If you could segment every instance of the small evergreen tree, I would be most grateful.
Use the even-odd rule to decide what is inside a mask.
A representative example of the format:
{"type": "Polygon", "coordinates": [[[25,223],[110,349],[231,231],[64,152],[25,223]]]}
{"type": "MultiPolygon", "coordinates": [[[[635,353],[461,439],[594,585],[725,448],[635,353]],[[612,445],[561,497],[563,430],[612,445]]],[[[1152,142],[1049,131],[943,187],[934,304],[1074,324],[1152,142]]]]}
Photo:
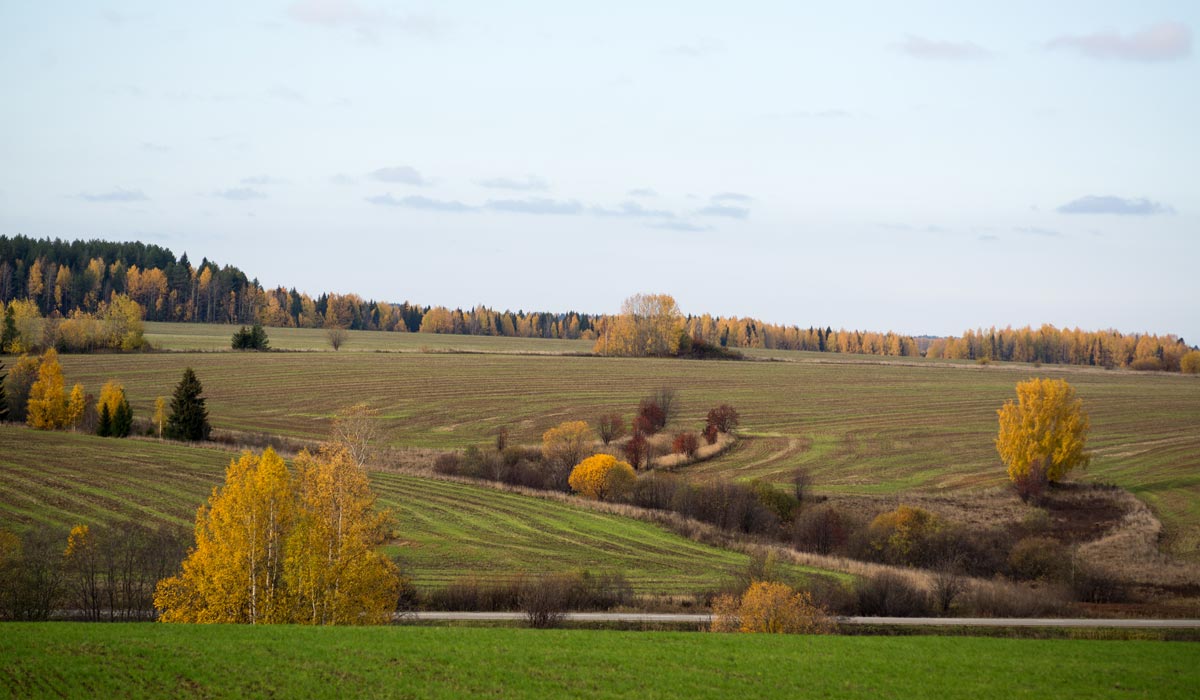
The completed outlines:
{"type": "Polygon", "coordinates": [[[101,406],[96,432],[96,435],[102,437],[108,437],[112,435],[112,417],[107,405],[103,404],[101,406]]]}
{"type": "Polygon", "coordinates": [[[171,412],[167,422],[167,436],[174,439],[195,441],[208,439],[211,430],[205,406],[205,400],[201,395],[203,389],[193,370],[189,367],[185,371],[181,380],[174,390],[171,402],[171,412]]]}
{"type": "Polygon", "coordinates": [[[269,349],[269,341],[262,325],[256,322],[252,327],[248,328],[244,325],[232,336],[231,345],[233,349],[257,350],[262,351],[269,349]]]}
{"type": "Polygon", "coordinates": [[[118,406],[115,414],[112,419],[112,437],[126,437],[130,434],[132,426],[132,412],[127,400],[123,398],[118,406]]]}
{"type": "Polygon", "coordinates": [[[0,333],[0,352],[5,352],[9,350],[10,346],[19,337],[15,323],[13,307],[9,305],[5,312],[3,325],[3,329],[0,333]]]}

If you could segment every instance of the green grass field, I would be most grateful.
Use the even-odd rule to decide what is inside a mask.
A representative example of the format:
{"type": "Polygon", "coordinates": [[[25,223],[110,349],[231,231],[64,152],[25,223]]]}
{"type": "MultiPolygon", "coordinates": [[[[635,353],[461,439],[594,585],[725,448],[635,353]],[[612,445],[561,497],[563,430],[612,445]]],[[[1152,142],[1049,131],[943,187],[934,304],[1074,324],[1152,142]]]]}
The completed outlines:
{"type": "MultiPolygon", "coordinates": [[[[510,578],[517,575],[581,570],[623,572],[636,592],[662,594],[696,593],[720,588],[746,569],[750,559],[744,554],[699,544],[647,523],[563,503],[473,486],[389,473],[375,473],[372,480],[381,505],[394,511],[397,540],[386,547],[390,553],[399,555],[407,572],[419,586],[438,586],[471,573],[483,579],[510,578]]],[[[96,524],[125,519],[151,524],[160,522],[191,526],[197,509],[221,480],[232,455],[225,451],[144,440],[115,440],[75,434],[33,431],[19,426],[0,427],[0,526],[20,530],[42,527],[67,528],[78,523],[96,524]]],[[[818,572],[791,566],[788,572],[796,579],[818,572]]]]}
{"type": "MultiPolygon", "coordinates": [[[[156,395],[168,395],[186,366],[194,367],[206,389],[212,419],[216,427],[318,439],[327,433],[331,416],[338,408],[363,400],[382,411],[385,441],[396,446],[455,448],[488,443],[499,426],[507,426],[517,442],[536,443],[545,429],[565,419],[590,419],[614,409],[630,417],[638,400],[663,385],[677,389],[682,409],[673,429],[699,429],[709,407],[725,401],[740,409],[745,440],[732,452],[690,470],[699,478],[715,475],[783,480],[795,466],[812,470],[818,490],[833,493],[902,493],[906,491],[950,491],[1002,485],[1005,477],[993,446],[997,408],[1014,393],[1015,382],[1036,375],[1067,378],[1077,389],[1092,417],[1093,465],[1077,478],[1117,483],[1147,501],[1169,527],[1176,552],[1200,551],[1200,381],[1197,377],[1056,367],[955,365],[796,353],[796,362],[710,362],[515,354],[336,353],[328,352],[248,354],[224,352],[73,356],[62,358],[68,382],[82,381],[92,393],[110,376],[125,383],[136,415],[149,416],[156,395]]],[[[474,343],[487,352],[505,353],[511,343],[555,348],[560,341],[382,334],[389,343],[439,338],[448,343],[474,343]]],[[[181,334],[193,327],[175,324],[181,334]]]]}
{"type": "Polygon", "coordinates": [[[1021,640],[960,637],[817,637],[680,633],[403,627],[383,628],[330,628],[117,624],[0,624],[0,693],[15,698],[68,697],[156,698],[160,697],[457,698],[465,697],[714,698],[754,697],[929,698],[1192,698],[1200,684],[1200,644],[1180,642],[1021,640]]]}

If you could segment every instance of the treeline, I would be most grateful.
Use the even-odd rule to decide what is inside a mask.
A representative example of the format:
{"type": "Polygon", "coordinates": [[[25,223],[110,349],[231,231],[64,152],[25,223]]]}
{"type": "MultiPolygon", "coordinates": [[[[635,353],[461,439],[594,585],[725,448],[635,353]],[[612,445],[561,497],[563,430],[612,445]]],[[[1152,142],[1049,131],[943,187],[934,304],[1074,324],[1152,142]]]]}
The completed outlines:
{"type": "Polygon", "coordinates": [[[929,358],[1034,362],[1109,367],[1128,367],[1139,370],[1196,371],[1186,359],[1192,350],[1183,339],[1174,335],[1124,334],[1114,330],[1086,331],[1079,329],[1060,329],[1047,324],[1035,330],[1028,326],[1016,330],[1010,327],[970,330],[960,337],[943,338],[933,341],[926,352],[929,358]]]}

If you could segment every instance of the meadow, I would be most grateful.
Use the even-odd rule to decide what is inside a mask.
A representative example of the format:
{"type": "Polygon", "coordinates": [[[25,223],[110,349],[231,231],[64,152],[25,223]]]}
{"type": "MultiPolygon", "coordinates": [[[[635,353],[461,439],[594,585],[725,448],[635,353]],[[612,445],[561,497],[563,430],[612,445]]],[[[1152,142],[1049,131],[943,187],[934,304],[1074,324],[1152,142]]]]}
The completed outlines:
{"type": "MultiPolygon", "coordinates": [[[[692,594],[718,589],[729,584],[750,565],[748,555],[693,542],[652,524],[565,503],[482,487],[401,474],[376,472],[371,477],[381,507],[392,510],[395,534],[385,549],[401,561],[406,574],[420,587],[438,587],[472,573],[486,580],[582,570],[623,573],[635,592],[650,594],[692,594]]],[[[79,434],[32,431],[23,427],[0,425],[0,527],[21,530],[35,528],[67,529],[76,524],[104,524],[130,518],[140,523],[192,526],[197,509],[221,481],[233,454],[224,450],[145,440],[105,439],[79,434]]],[[[787,573],[797,581],[818,571],[788,565],[787,573]]]]}
{"type": "Polygon", "coordinates": [[[286,697],[576,697],[609,698],[684,697],[695,699],[739,697],[950,698],[1192,698],[1200,681],[1200,644],[1183,642],[1024,640],[962,637],[905,637],[728,635],[685,633],[405,627],[357,628],[126,624],[88,625],[9,623],[0,626],[0,693],[13,697],[249,697],[269,694],[286,697]]]}
{"type": "MultiPolygon", "coordinates": [[[[742,413],[741,443],[721,457],[684,470],[698,478],[716,476],[784,482],[797,466],[811,471],[818,493],[883,494],[958,492],[1004,485],[1006,476],[995,452],[996,409],[1014,394],[1015,383],[1034,375],[1066,378],[1077,390],[1092,418],[1093,464],[1076,479],[1114,483],[1134,492],[1151,506],[1168,527],[1174,552],[1195,556],[1200,543],[1200,378],[1186,376],[1066,367],[994,364],[986,366],[807,353],[775,354],[776,361],[718,362],[592,357],[556,354],[566,341],[382,333],[380,352],[188,353],[64,356],[68,382],[81,381],[94,393],[108,377],[124,382],[136,415],[150,416],[155,396],[168,395],[186,366],[193,367],[203,382],[214,426],[226,429],[312,439],[326,435],[334,411],[362,400],[382,412],[384,440],[392,446],[446,449],[489,444],[498,428],[508,428],[514,441],[536,445],[543,431],[564,419],[591,419],[613,410],[630,417],[639,399],[663,386],[676,389],[681,410],[669,430],[699,430],[708,408],[727,401],[742,413]],[[440,350],[420,347],[434,341],[447,344],[440,350]],[[549,354],[529,354],[528,348],[540,348],[549,354]]],[[[158,323],[183,335],[191,326],[158,323]]],[[[269,329],[273,339],[301,330],[269,329]]],[[[231,327],[216,326],[224,343],[231,327]]],[[[217,338],[216,329],[197,336],[217,338]]]]}

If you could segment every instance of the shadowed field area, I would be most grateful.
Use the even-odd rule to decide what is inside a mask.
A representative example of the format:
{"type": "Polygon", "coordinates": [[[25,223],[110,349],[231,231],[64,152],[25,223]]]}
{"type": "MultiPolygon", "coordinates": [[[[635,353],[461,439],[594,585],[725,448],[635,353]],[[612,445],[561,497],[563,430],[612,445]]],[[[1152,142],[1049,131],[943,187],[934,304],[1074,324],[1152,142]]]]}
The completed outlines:
{"type": "Polygon", "coordinates": [[[0,627],[0,684],[12,697],[245,697],[269,694],[285,697],[467,697],[728,698],[732,697],[957,698],[1191,698],[1200,682],[1200,648],[1194,643],[924,637],[794,636],[457,628],[328,628],[137,624],[84,625],[8,623],[0,627]]]}

